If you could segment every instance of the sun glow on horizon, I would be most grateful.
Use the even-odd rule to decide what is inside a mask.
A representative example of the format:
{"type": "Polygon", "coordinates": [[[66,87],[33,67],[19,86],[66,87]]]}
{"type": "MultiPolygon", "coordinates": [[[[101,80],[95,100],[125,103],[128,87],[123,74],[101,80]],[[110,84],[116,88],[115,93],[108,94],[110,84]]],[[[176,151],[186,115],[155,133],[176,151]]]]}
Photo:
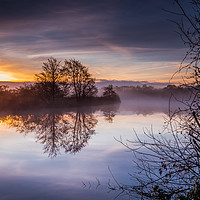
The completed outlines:
{"type": "Polygon", "coordinates": [[[0,81],[17,81],[19,80],[15,78],[9,73],[7,73],[0,71],[0,81]]]}
{"type": "MultiPolygon", "coordinates": [[[[87,59],[83,59],[82,63],[87,67],[88,67],[89,71],[96,80],[100,79],[110,81],[114,80],[119,81],[137,81],[160,82],[164,83],[175,82],[181,82],[180,73],[171,80],[173,72],[178,68],[178,62],[139,62],[141,63],[135,62],[131,63],[122,61],[118,63],[114,59],[108,62],[109,61],[100,62],[97,58],[97,62],[92,61],[87,59]],[[121,69],[123,65],[123,70],[121,69]]],[[[6,60],[0,64],[1,71],[0,72],[0,81],[17,82],[32,82],[36,81],[35,74],[41,73],[42,69],[42,60],[33,60],[29,59],[24,61],[22,60],[6,60]]]]}

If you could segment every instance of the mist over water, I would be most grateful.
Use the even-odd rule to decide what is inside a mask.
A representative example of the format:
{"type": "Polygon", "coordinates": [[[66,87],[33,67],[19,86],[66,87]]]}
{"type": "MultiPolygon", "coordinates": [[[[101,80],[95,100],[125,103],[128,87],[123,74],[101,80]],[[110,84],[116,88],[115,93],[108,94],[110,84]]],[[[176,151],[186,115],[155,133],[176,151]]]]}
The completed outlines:
{"type": "MultiPolygon", "coordinates": [[[[117,191],[108,193],[107,183],[112,177],[108,169],[108,166],[119,182],[127,183],[131,183],[128,173],[134,171],[133,158],[132,154],[127,152],[125,147],[117,141],[119,138],[134,140],[134,135],[133,128],[141,137],[143,133],[143,128],[152,128],[157,133],[163,129],[164,118],[168,112],[169,108],[169,99],[160,100],[121,98],[121,104],[102,106],[78,108],[74,111],[66,109],[40,110],[12,113],[1,113],[0,118],[0,172],[0,195],[2,199],[15,200],[40,199],[74,199],[78,200],[107,199],[112,199],[117,195],[117,191]],[[96,177],[101,181],[102,185],[96,188],[96,177]],[[86,182],[87,188],[83,187],[86,182]]],[[[130,199],[124,196],[118,199],[130,199]]]]}

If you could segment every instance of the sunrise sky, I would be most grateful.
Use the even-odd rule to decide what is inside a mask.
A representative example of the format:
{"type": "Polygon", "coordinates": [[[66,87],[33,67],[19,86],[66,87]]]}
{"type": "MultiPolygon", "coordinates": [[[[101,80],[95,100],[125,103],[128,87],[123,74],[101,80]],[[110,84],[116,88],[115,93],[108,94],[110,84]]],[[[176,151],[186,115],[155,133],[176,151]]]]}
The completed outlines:
{"type": "Polygon", "coordinates": [[[62,61],[65,59],[74,58],[79,60],[88,67],[90,71],[97,79],[142,81],[143,80],[153,82],[168,82],[172,75],[178,68],[179,63],[185,54],[186,48],[176,32],[177,27],[167,19],[175,19],[176,16],[166,12],[162,9],[173,10],[177,9],[172,0],[67,0],[0,0],[0,81],[32,81],[34,78],[34,74],[41,71],[42,62],[45,62],[50,56],[55,57],[62,61]]]}

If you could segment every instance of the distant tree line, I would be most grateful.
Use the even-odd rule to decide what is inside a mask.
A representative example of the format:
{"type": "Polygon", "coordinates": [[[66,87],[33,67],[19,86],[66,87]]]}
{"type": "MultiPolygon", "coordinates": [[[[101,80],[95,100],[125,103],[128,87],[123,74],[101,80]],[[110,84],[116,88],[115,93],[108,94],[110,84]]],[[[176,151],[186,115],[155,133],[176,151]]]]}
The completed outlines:
{"type": "Polygon", "coordinates": [[[63,64],[55,58],[50,58],[42,64],[42,72],[35,75],[36,81],[35,83],[25,84],[24,85],[12,90],[7,86],[0,86],[0,109],[14,109],[42,107],[75,106],[83,104],[91,105],[108,104],[113,103],[120,102],[120,98],[114,90],[112,84],[104,88],[103,96],[97,97],[98,90],[95,84],[95,80],[89,72],[88,68],[79,61],[74,59],[65,60],[63,64]]]}
{"type": "Polygon", "coordinates": [[[174,98],[182,99],[183,97],[186,98],[190,96],[192,92],[191,88],[186,87],[183,85],[177,85],[179,86],[173,85],[167,85],[166,87],[162,88],[155,88],[151,86],[145,85],[141,86],[119,86],[115,87],[115,91],[120,95],[120,98],[129,98],[134,99],[147,97],[150,98],[165,98],[169,99],[171,97],[169,96],[174,96],[174,98]]]}

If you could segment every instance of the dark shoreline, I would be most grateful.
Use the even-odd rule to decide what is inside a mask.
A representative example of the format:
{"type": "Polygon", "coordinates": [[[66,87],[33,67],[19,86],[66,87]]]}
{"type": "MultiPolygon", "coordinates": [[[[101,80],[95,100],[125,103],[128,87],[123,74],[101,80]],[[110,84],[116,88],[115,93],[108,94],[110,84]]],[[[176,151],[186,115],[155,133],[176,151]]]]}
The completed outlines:
{"type": "Polygon", "coordinates": [[[121,101],[115,101],[107,100],[107,101],[102,97],[92,97],[88,102],[88,99],[80,102],[78,103],[77,104],[76,99],[72,98],[70,99],[71,103],[69,104],[64,104],[44,105],[31,106],[31,105],[25,107],[19,106],[14,106],[9,108],[5,108],[0,110],[0,116],[5,115],[26,114],[45,113],[51,113],[53,112],[63,114],[61,113],[72,112],[87,112],[91,113],[98,111],[104,111],[105,109],[118,110],[121,103],[121,101]]]}

